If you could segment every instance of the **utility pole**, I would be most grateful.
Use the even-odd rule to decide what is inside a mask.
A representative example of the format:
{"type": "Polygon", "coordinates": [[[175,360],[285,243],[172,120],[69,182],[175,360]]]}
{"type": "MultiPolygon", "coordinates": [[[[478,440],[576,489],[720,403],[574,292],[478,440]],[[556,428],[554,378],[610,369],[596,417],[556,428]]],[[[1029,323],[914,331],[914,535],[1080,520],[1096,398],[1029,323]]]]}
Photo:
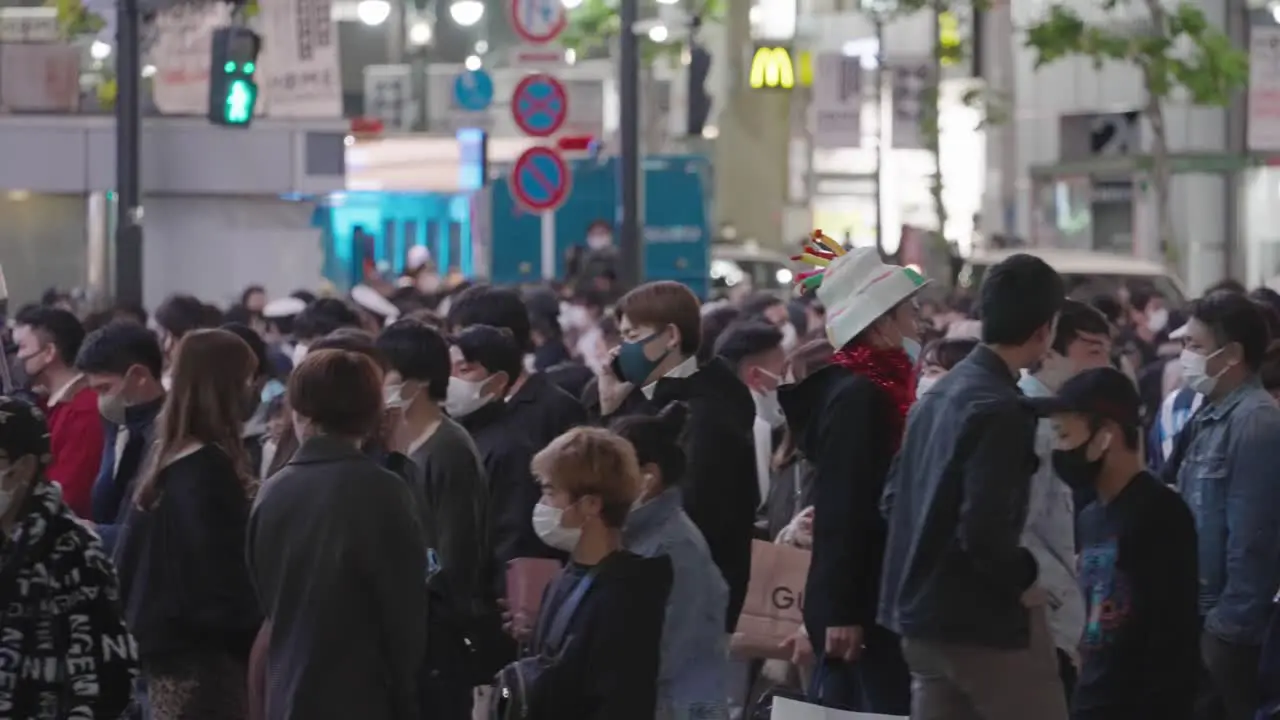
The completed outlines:
{"type": "Polygon", "coordinates": [[[644,275],[644,254],[642,242],[640,207],[641,160],[640,153],[640,118],[641,114],[639,88],[640,64],[640,42],[635,31],[638,15],[639,0],[621,0],[620,12],[619,61],[620,129],[619,178],[619,259],[617,270],[621,287],[628,290],[639,284],[644,275]]]}
{"type": "Polygon", "coordinates": [[[874,78],[876,118],[876,137],[874,161],[875,187],[874,193],[876,230],[875,234],[876,248],[882,257],[885,253],[884,232],[884,214],[882,188],[884,181],[883,163],[885,151],[886,104],[884,100],[884,68],[885,54],[883,49],[884,39],[884,18],[878,10],[873,12],[873,18],[876,42],[874,78]]]}
{"type": "Polygon", "coordinates": [[[116,148],[116,184],[115,275],[114,282],[116,301],[141,304],[143,297],[143,214],[140,182],[141,70],[140,14],[137,0],[117,0],[117,49],[116,148]]]}

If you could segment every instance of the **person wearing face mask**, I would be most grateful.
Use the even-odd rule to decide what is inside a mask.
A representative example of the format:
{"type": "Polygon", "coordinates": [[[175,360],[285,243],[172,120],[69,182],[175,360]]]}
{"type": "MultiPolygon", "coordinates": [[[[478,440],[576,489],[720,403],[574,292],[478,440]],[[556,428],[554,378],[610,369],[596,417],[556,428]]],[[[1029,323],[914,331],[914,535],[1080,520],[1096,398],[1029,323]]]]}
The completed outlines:
{"type": "Polygon", "coordinates": [[[396,720],[424,717],[421,708],[421,675],[426,649],[429,560],[410,485],[365,452],[363,446],[384,421],[383,372],[367,354],[335,349],[316,349],[291,374],[287,392],[293,431],[302,443],[287,465],[260,488],[251,514],[245,551],[254,588],[266,617],[262,676],[265,695],[257,706],[266,720],[290,718],[396,720]]]}
{"type": "Polygon", "coordinates": [[[187,332],[173,356],[173,384],[132,498],[113,555],[121,583],[121,598],[127,624],[136,641],[147,689],[151,719],[241,720],[247,712],[246,677],[249,651],[262,619],[250,580],[243,551],[252,490],[257,484],[242,439],[242,424],[259,399],[252,383],[257,361],[250,347],[232,333],[217,329],[187,332]]]}
{"type": "Polygon", "coordinates": [[[798,342],[798,334],[795,326],[792,322],[788,306],[783,299],[772,293],[760,291],[747,297],[741,304],[742,315],[744,318],[764,321],[776,327],[782,335],[782,348],[784,353],[788,353],[795,349],[798,342]]]}
{"type": "Polygon", "coordinates": [[[910,679],[895,635],[875,622],[881,558],[885,545],[885,525],[877,507],[891,460],[901,441],[908,409],[915,400],[914,367],[906,348],[916,336],[915,297],[927,282],[911,269],[884,264],[875,249],[856,249],[834,259],[824,272],[816,294],[826,309],[826,333],[835,352],[830,363],[794,385],[784,385],[778,394],[796,447],[815,468],[808,500],[814,507],[812,560],[805,589],[804,619],[817,659],[811,700],[833,708],[904,716],[910,712],[910,679]]]}
{"type": "Polygon", "coordinates": [[[697,360],[702,334],[700,304],[688,286],[668,280],[643,284],[626,294],[614,308],[623,340],[610,362],[584,391],[583,402],[591,419],[603,425],[629,415],[654,415],[673,400],[689,405],[688,429],[682,442],[688,462],[682,484],[684,509],[703,534],[729,589],[729,602],[725,617],[727,634],[733,632],[745,598],[749,578],[755,518],[760,500],[754,456],[753,426],[756,410],[749,391],[724,360],[714,357],[700,365],[697,360]]]}
{"type": "Polygon", "coordinates": [[[216,317],[203,302],[191,295],[185,294],[175,294],[166,298],[155,311],[153,318],[165,358],[165,372],[162,377],[166,390],[170,387],[172,372],[172,364],[177,346],[186,334],[194,330],[218,326],[222,323],[220,315],[216,317]]]}
{"type": "Polygon", "coordinates": [[[942,338],[929,343],[922,349],[919,364],[919,375],[916,388],[917,399],[925,395],[949,372],[972,352],[979,342],[976,338],[942,338]]]}
{"type": "Polygon", "coordinates": [[[392,432],[403,438],[392,442],[413,460],[415,493],[424,501],[418,509],[429,553],[434,553],[440,569],[429,577],[430,666],[426,675],[435,715],[443,720],[471,717],[472,687],[489,681],[500,664],[468,670],[467,642],[478,648],[479,643],[468,637],[487,622],[499,633],[501,624],[490,576],[485,573],[492,563],[487,525],[489,486],[482,457],[471,437],[459,423],[443,413],[451,376],[449,344],[440,333],[415,320],[400,320],[383,330],[376,345],[389,366],[384,379],[384,404],[397,418],[392,432]]]}
{"type": "Polygon", "coordinates": [[[531,464],[541,489],[541,498],[531,512],[532,525],[543,542],[570,555],[568,564],[547,588],[535,623],[530,658],[522,661],[518,681],[514,669],[499,673],[500,697],[508,696],[519,708],[498,708],[531,720],[654,720],[657,709],[664,619],[673,580],[673,560],[667,556],[644,558],[624,548],[623,527],[644,483],[634,448],[624,439],[604,429],[584,427],[568,431],[539,452],[531,464]]]}
{"type": "Polygon", "coordinates": [[[678,481],[684,475],[685,455],[679,443],[689,413],[686,405],[673,402],[654,417],[632,416],[619,420],[612,429],[633,446],[642,475],[642,489],[624,525],[623,540],[625,548],[643,557],[669,557],[673,567],[673,582],[666,610],[661,647],[661,664],[658,676],[658,720],[681,718],[728,719],[727,680],[730,665],[726,652],[723,615],[729,590],[716,568],[704,539],[683,510],[678,481]]]}
{"type": "Polygon", "coordinates": [[[770,459],[786,420],[778,399],[778,386],[782,383],[786,370],[786,355],[781,346],[783,335],[774,325],[759,321],[744,321],[730,326],[720,337],[716,346],[716,354],[732,367],[751,393],[757,409],[753,429],[759,495],[763,499],[768,498],[771,474],[770,459]]]}
{"type": "Polygon", "coordinates": [[[260,470],[264,465],[264,453],[270,449],[267,425],[267,408],[270,398],[265,390],[270,382],[280,383],[271,378],[272,369],[266,345],[259,334],[246,325],[235,323],[227,323],[220,328],[238,337],[253,351],[256,363],[253,378],[246,392],[244,411],[248,414],[244,419],[242,434],[243,442],[250,461],[250,467],[256,478],[261,476],[260,470]]]}
{"type": "Polygon", "coordinates": [[[119,526],[132,502],[135,478],[141,473],[147,450],[152,444],[155,422],[164,400],[165,393],[161,380],[163,369],[163,354],[155,334],[140,324],[129,321],[115,321],[86,336],[76,357],[76,368],[85,375],[89,387],[96,393],[99,412],[106,421],[103,432],[103,457],[92,491],[91,518],[108,552],[113,550],[119,526]]]}
{"type": "MultiPolygon", "coordinates": [[[[1057,476],[1052,462],[1055,443],[1054,429],[1047,420],[1041,420],[1037,429],[1035,451],[1040,464],[1032,479],[1022,542],[1035,556],[1039,566],[1039,584],[1049,596],[1048,617],[1057,650],[1059,670],[1067,697],[1073,693],[1078,662],[1077,646],[1084,623],[1084,604],[1077,587],[1075,527],[1076,514],[1094,500],[1090,484],[1066,484],[1057,476]]],[[[1083,371],[1111,366],[1111,341],[1109,324],[1100,312],[1083,303],[1068,299],[1064,303],[1049,353],[1032,372],[1025,371],[1018,386],[1029,399],[1052,398],[1070,378],[1083,371]]]]}
{"type": "MultiPolygon", "coordinates": [[[[529,463],[536,451],[529,439],[530,429],[517,427],[507,422],[508,404],[503,402],[513,380],[522,373],[522,352],[511,333],[491,326],[472,325],[454,337],[449,351],[452,371],[444,402],[444,410],[471,435],[480,454],[489,483],[489,542],[496,570],[505,568],[508,561],[518,558],[543,557],[563,558],[563,553],[552,549],[538,539],[527,519],[540,495],[532,477],[529,463]]],[[[495,581],[500,589],[504,579],[497,577],[495,581]]]]}
{"type": "Polygon", "coordinates": [[[33,385],[44,388],[44,406],[49,427],[52,459],[47,470],[48,477],[61,487],[64,500],[81,518],[92,518],[92,491],[103,457],[103,423],[97,407],[97,396],[89,386],[84,374],[74,367],[76,356],[85,337],[84,329],[73,314],[65,310],[41,307],[23,316],[23,332],[14,333],[18,344],[18,358],[33,385]]]}
{"type": "MultiPolygon", "coordinates": [[[[888,523],[878,620],[902,637],[902,650],[912,673],[911,712],[921,718],[981,717],[985,720],[1066,720],[1067,706],[1046,609],[1047,593],[1037,585],[1040,571],[1036,556],[1020,542],[1026,525],[1032,478],[1039,464],[1035,456],[1037,420],[1017,386],[1020,371],[1038,364],[1051,349],[1066,290],[1063,280],[1046,262],[1029,254],[1013,254],[987,271],[981,287],[982,343],[917,401],[881,502],[888,523]]],[[[848,467],[846,474],[865,472],[865,461],[848,467]]],[[[815,523],[815,544],[824,531],[815,523]]]]}
{"type": "Polygon", "coordinates": [[[1199,583],[1196,570],[1196,526],[1186,504],[1144,468],[1140,439],[1142,433],[1141,402],[1134,384],[1121,372],[1107,366],[1087,370],[1065,381],[1054,396],[1033,397],[1030,404],[1051,422],[1056,441],[1050,460],[1057,477],[1074,490],[1087,489],[1097,498],[1079,516],[1079,590],[1085,605],[1083,633],[1079,636],[1080,668],[1072,704],[1072,720],[1130,720],[1137,718],[1192,720],[1199,673],[1199,583]]]}
{"type": "Polygon", "coordinates": [[[1205,397],[1203,405],[1181,430],[1161,474],[1167,482],[1174,482],[1190,506],[1199,532],[1198,541],[1202,659],[1212,680],[1204,690],[1203,701],[1222,703],[1228,720],[1251,717],[1260,700],[1257,673],[1243,670],[1257,667],[1261,642],[1271,611],[1271,601],[1280,582],[1280,527],[1276,508],[1280,507],[1280,484],[1275,483],[1275,468],[1280,465],[1280,410],[1257,376],[1270,338],[1265,319],[1255,304],[1242,294],[1216,291],[1190,304],[1180,360],[1185,384],[1205,397]]]}
{"type": "Polygon", "coordinates": [[[507,409],[504,421],[510,428],[510,432],[527,438],[535,453],[560,434],[584,421],[584,411],[577,398],[561,389],[547,374],[527,370],[523,362],[523,354],[533,350],[530,309],[518,292],[510,289],[481,285],[468,288],[455,296],[447,312],[448,332],[458,334],[472,326],[484,325],[505,330],[511,335],[522,355],[522,363],[517,373],[509,376],[505,395],[498,398],[505,401],[507,409]]]}
{"type": "Polygon", "coordinates": [[[0,707],[5,717],[29,720],[59,720],[70,717],[123,718],[133,699],[133,685],[138,666],[137,653],[119,610],[119,591],[115,571],[94,533],[85,527],[62,499],[59,489],[45,474],[50,462],[50,435],[38,408],[11,397],[0,397],[0,628],[0,658],[0,707]]]}

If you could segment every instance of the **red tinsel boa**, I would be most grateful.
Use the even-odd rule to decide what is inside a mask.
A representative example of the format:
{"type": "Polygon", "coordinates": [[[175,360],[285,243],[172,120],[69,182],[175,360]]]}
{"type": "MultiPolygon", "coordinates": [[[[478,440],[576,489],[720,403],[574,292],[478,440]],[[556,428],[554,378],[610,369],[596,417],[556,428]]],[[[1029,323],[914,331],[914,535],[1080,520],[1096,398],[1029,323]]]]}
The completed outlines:
{"type": "Polygon", "coordinates": [[[899,444],[904,433],[907,415],[916,395],[914,366],[905,350],[898,348],[875,348],[860,344],[854,344],[837,351],[833,357],[835,363],[869,379],[889,395],[897,412],[892,419],[895,437],[899,444]]]}

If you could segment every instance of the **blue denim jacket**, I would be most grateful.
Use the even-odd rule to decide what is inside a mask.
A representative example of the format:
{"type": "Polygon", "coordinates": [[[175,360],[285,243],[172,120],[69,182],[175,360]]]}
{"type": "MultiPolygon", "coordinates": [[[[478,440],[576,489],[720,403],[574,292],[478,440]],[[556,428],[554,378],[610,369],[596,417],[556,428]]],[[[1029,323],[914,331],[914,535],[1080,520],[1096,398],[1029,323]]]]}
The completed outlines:
{"type": "Polygon", "coordinates": [[[711,718],[727,717],[727,637],[724,632],[729,589],[712,559],[705,539],[683,510],[679,488],[670,488],[659,496],[631,510],[624,528],[624,547],[644,557],[668,555],[673,567],[673,583],[668,600],[661,646],[661,662],[658,683],[658,705],[674,717],[711,718]]]}
{"type": "Polygon", "coordinates": [[[1214,404],[1206,403],[1187,428],[1192,435],[1177,475],[1178,489],[1192,510],[1198,533],[1198,566],[1200,582],[1200,612],[1205,618],[1205,629],[1224,640],[1247,645],[1259,645],[1268,624],[1273,598],[1280,587],[1280,409],[1255,377],[1214,404]]]}

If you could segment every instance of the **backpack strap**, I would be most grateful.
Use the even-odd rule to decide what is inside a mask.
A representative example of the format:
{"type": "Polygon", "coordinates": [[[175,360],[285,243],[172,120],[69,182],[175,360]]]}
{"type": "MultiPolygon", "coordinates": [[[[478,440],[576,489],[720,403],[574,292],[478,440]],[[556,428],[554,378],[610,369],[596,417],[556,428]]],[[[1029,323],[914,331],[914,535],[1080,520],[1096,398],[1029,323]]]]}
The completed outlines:
{"type": "Polygon", "coordinates": [[[545,634],[541,636],[539,645],[542,650],[556,653],[563,642],[569,625],[579,606],[594,582],[596,574],[596,569],[591,569],[575,586],[551,618],[545,634]]]}

